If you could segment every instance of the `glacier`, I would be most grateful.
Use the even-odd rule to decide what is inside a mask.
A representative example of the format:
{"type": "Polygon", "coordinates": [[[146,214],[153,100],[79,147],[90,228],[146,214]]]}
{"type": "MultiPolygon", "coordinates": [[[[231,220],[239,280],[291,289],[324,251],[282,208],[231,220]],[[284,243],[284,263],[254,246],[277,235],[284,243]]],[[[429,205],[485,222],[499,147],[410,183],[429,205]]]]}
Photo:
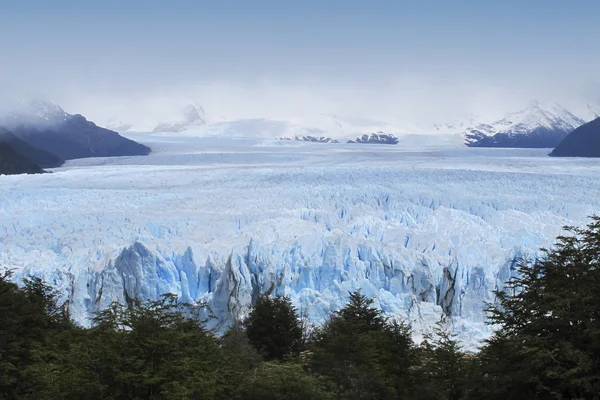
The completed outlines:
{"type": "Polygon", "coordinates": [[[128,136],[153,148],[151,156],[75,159],[45,175],[0,176],[0,268],[13,268],[15,281],[29,275],[40,276],[58,289],[76,323],[89,326],[93,313],[115,301],[126,302],[129,298],[154,299],[164,293],[175,293],[188,302],[208,302],[218,319],[211,323],[218,329],[245,315],[256,297],[263,293],[289,295],[296,307],[314,323],[322,323],[329,313],[341,307],[351,290],[362,289],[390,317],[409,322],[418,341],[444,315],[467,348],[474,348],[492,332],[485,322],[485,302],[494,302],[493,290],[500,289],[510,276],[515,257],[539,255],[539,248],[551,246],[564,225],[585,225],[587,216],[598,212],[600,201],[599,165],[596,160],[548,157],[546,149],[479,149],[462,147],[458,139],[448,136],[401,135],[397,146],[332,144],[251,139],[193,137],[189,135],[133,134],[128,136]]]}

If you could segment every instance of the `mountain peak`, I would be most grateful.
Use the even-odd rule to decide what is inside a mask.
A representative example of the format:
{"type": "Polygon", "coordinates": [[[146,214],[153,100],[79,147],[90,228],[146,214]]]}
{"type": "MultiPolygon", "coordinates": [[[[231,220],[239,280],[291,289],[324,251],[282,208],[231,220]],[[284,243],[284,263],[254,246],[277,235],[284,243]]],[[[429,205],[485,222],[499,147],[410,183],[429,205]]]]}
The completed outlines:
{"type": "Polygon", "coordinates": [[[586,122],[582,119],[576,116],[558,103],[542,103],[533,99],[526,108],[518,112],[507,113],[503,119],[490,123],[483,123],[472,126],[467,129],[464,135],[468,146],[501,147],[555,147],[567,134],[586,122]]]}
{"type": "Polygon", "coordinates": [[[533,109],[542,109],[542,103],[537,100],[538,99],[534,99],[532,100],[531,100],[528,106],[528,108],[533,109]]]}
{"type": "Polygon", "coordinates": [[[64,121],[69,115],[60,107],[41,95],[29,93],[18,102],[19,113],[31,117],[36,117],[42,120],[41,122],[45,121],[50,122],[55,122],[64,121]]]}
{"type": "Polygon", "coordinates": [[[186,120],[190,122],[193,122],[198,120],[203,119],[204,111],[201,107],[196,107],[196,106],[192,104],[188,104],[183,108],[182,113],[186,120]]]}
{"type": "Polygon", "coordinates": [[[204,111],[201,106],[200,108],[191,103],[189,103],[182,108],[177,114],[166,120],[160,123],[154,128],[153,132],[180,132],[206,124],[204,111]]]}

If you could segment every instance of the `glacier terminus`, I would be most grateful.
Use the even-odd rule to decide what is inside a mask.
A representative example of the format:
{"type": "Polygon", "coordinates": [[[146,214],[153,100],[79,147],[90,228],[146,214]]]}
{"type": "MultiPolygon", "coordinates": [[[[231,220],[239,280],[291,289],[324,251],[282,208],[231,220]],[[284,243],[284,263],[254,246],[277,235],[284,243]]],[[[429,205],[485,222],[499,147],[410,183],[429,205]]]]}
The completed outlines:
{"type": "Polygon", "coordinates": [[[35,274],[57,288],[77,324],[90,325],[92,315],[114,301],[127,302],[129,298],[156,299],[163,293],[174,293],[187,302],[207,302],[217,317],[212,323],[217,329],[243,317],[254,300],[262,293],[288,295],[300,311],[317,324],[345,303],[349,291],[357,289],[376,299],[376,303],[389,317],[409,322],[417,339],[429,331],[443,315],[466,347],[474,348],[491,333],[483,310],[511,275],[515,257],[535,257],[541,247],[549,247],[565,225],[582,226],[600,208],[600,166],[594,159],[548,158],[549,149],[492,149],[463,147],[461,137],[400,135],[396,146],[201,137],[187,135],[127,133],[128,137],[151,147],[152,155],[73,160],[45,175],[0,176],[0,267],[14,269],[16,279],[35,274]]]}

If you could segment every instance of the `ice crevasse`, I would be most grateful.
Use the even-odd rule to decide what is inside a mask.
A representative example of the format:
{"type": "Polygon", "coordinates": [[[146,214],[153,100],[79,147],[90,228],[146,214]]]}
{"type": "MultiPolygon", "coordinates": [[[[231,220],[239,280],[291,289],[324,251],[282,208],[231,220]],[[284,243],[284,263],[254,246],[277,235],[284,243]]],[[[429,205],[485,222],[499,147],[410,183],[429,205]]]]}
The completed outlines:
{"type": "Polygon", "coordinates": [[[243,177],[226,169],[132,166],[74,169],[49,176],[5,179],[1,215],[0,263],[14,268],[16,281],[30,274],[40,276],[57,288],[76,322],[88,326],[94,313],[117,301],[124,303],[133,298],[156,299],[165,293],[176,293],[184,302],[207,302],[217,318],[210,323],[219,329],[245,316],[256,297],[263,293],[289,295],[297,309],[317,325],[346,303],[348,292],[359,289],[389,316],[410,323],[417,340],[444,315],[465,345],[472,348],[491,333],[484,309],[511,274],[516,256],[537,256],[539,248],[551,246],[563,225],[578,224],[600,207],[600,191],[594,173],[563,175],[540,173],[517,174],[504,171],[449,171],[437,169],[413,170],[401,166],[392,168],[277,169],[259,168],[244,171],[243,177]]]}

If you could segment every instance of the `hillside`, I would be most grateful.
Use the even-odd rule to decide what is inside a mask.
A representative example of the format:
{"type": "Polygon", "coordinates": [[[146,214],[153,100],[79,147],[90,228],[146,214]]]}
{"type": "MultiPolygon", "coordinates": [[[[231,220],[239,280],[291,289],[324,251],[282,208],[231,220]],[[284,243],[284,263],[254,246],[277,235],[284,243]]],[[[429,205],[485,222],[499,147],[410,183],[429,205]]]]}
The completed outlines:
{"type": "Polygon", "coordinates": [[[543,104],[534,100],[526,109],[516,112],[506,114],[504,118],[491,123],[479,123],[467,129],[464,134],[465,144],[470,147],[502,147],[525,148],[553,148],[565,138],[572,131],[586,122],[558,104],[543,104]]]}
{"type": "Polygon", "coordinates": [[[33,163],[43,168],[51,168],[61,166],[64,161],[57,156],[51,153],[32,146],[24,140],[18,138],[11,132],[4,128],[0,127],[0,141],[7,143],[16,151],[33,163]]]}
{"type": "MultiPolygon", "coordinates": [[[[12,112],[4,117],[4,125],[9,128],[14,135],[32,147],[52,154],[55,158],[43,156],[39,152],[31,156],[31,159],[41,157],[44,161],[39,163],[50,166],[61,165],[56,160],[63,160],[92,157],[133,156],[149,154],[151,150],[146,146],[124,137],[114,131],[99,127],[79,114],[73,115],[66,112],[59,106],[43,99],[35,98],[23,100],[18,111],[12,112]]],[[[33,152],[30,148],[28,152],[33,152]]]]}
{"type": "Polygon", "coordinates": [[[4,141],[0,138],[0,175],[10,175],[28,173],[28,174],[35,173],[39,173],[43,172],[41,168],[27,159],[26,157],[16,151],[8,142],[4,141]]]}
{"type": "Polygon", "coordinates": [[[583,125],[572,132],[550,153],[551,156],[562,157],[600,157],[600,117],[588,123],[583,125]]]}

